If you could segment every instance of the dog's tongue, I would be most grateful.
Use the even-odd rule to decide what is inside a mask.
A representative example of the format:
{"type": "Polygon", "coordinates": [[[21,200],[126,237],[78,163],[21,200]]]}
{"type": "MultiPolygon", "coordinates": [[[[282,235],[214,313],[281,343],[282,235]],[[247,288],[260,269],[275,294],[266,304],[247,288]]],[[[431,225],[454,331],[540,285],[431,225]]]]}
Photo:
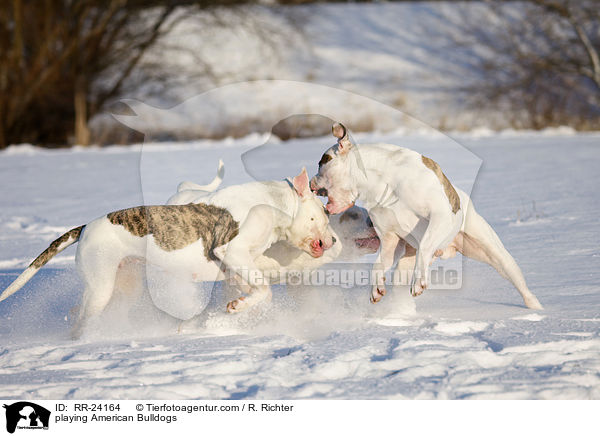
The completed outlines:
{"type": "Polygon", "coordinates": [[[311,244],[312,253],[313,257],[319,257],[323,255],[324,249],[321,245],[320,245],[318,240],[313,240],[311,244]]]}
{"type": "Polygon", "coordinates": [[[326,207],[327,211],[331,214],[338,214],[344,212],[354,206],[354,202],[351,203],[343,207],[339,207],[338,204],[331,200],[331,197],[326,205],[326,207]]]}
{"type": "Polygon", "coordinates": [[[373,237],[357,238],[355,239],[355,243],[357,247],[362,249],[362,248],[371,250],[374,252],[378,250],[380,245],[380,241],[378,237],[376,236],[371,236],[373,237]]]}

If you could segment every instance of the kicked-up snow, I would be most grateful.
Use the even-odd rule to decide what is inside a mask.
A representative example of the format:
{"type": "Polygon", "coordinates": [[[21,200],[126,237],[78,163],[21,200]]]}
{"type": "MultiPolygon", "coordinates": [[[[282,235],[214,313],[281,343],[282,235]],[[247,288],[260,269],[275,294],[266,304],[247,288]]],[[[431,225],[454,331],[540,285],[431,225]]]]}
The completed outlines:
{"type": "MultiPolygon", "coordinates": [[[[81,340],[70,340],[71,309],[77,305],[83,289],[74,264],[74,247],[67,249],[41,270],[22,290],[0,304],[0,397],[50,399],[276,399],[328,398],[347,399],[480,399],[583,399],[600,398],[600,202],[596,183],[600,158],[598,134],[549,133],[457,135],[455,139],[472,153],[450,150],[448,139],[437,135],[365,134],[355,138],[360,142],[385,141],[421,151],[438,161],[452,181],[471,190],[476,210],[491,224],[522,269],[530,288],[544,306],[544,311],[527,310],[516,290],[489,266],[461,258],[433,263],[432,269],[460,264],[461,289],[428,291],[414,300],[406,287],[397,287],[375,306],[369,303],[368,286],[345,283],[330,286],[274,287],[274,301],[246,313],[227,315],[220,286],[215,286],[206,312],[184,324],[155,308],[146,294],[138,301],[119,297],[81,340]]],[[[0,154],[0,289],[4,289],[56,237],[107,212],[139,204],[163,204],[183,179],[207,184],[214,176],[219,158],[225,161],[224,186],[251,180],[249,172],[264,179],[295,175],[304,166],[314,175],[320,155],[332,142],[331,137],[271,143],[267,147],[251,151],[269,138],[257,135],[235,140],[48,151],[30,147],[12,147],[0,154]]]]}

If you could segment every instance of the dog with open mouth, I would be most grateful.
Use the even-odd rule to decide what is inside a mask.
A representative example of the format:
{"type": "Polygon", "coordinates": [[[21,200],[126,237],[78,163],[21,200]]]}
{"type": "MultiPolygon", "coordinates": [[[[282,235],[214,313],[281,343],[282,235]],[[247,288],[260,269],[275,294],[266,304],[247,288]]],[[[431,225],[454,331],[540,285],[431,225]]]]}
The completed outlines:
{"type": "Polygon", "coordinates": [[[385,272],[391,268],[398,257],[402,258],[412,246],[416,249],[410,290],[413,296],[419,295],[427,288],[429,267],[435,257],[449,258],[456,255],[457,251],[466,256],[489,264],[516,287],[528,308],[542,310],[542,305],[528,288],[519,267],[489,224],[476,212],[469,195],[452,185],[435,161],[412,150],[390,144],[372,144],[359,146],[351,142],[346,127],[336,122],[332,127],[333,136],[337,138],[337,143],[326,150],[318,164],[318,174],[311,179],[311,189],[319,195],[328,197],[326,208],[330,214],[339,214],[350,208],[360,199],[365,205],[381,244],[373,272],[375,280],[371,294],[371,302],[376,303],[385,295],[385,272]]]}
{"type": "MultiPolygon", "coordinates": [[[[285,283],[287,273],[293,273],[306,270],[313,270],[333,261],[354,261],[365,255],[376,253],[379,246],[379,240],[367,211],[363,208],[354,206],[343,213],[329,216],[329,224],[336,242],[332,247],[326,250],[322,256],[315,257],[282,241],[276,242],[264,252],[264,256],[256,260],[258,267],[269,280],[271,284],[280,283],[285,283]]],[[[224,168],[223,161],[219,161],[218,176],[208,185],[200,185],[190,181],[180,183],[175,194],[168,199],[167,204],[172,205],[195,203],[201,203],[207,201],[223,180],[224,168]]]]}
{"type": "Polygon", "coordinates": [[[231,313],[243,311],[271,297],[271,289],[258,264],[271,262],[262,254],[276,242],[284,242],[318,260],[335,242],[323,204],[310,190],[308,172],[304,168],[298,176],[284,181],[258,182],[232,186],[213,193],[203,203],[176,205],[142,206],[112,212],[67,232],[56,240],[26,268],[0,296],[0,302],[18,291],[54,256],[69,246],[78,242],[76,257],[77,267],[85,285],[83,297],[73,335],[78,337],[90,320],[101,314],[113,296],[117,275],[124,259],[144,259],[150,264],[171,266],[182,276],[207,281],[214,281],[226,272],[244,285],[249,294],[230,302],[226,310],[231,313]]]}

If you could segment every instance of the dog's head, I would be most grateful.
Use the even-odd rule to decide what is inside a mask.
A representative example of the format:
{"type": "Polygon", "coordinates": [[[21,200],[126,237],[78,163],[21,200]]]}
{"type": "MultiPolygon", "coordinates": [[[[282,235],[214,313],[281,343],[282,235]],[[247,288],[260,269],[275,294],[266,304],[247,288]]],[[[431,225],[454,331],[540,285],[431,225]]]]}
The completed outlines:
{"type": "Polygon", "coordinates": [[[289,240],[293,245],[315,257],[321,257],[326,249],[330,248],[335,242],[333,235],[329,226],[329,220],[322,203],[311,190],[309,186],[309,179],[305,167],[302,172],[297,176],[292,179],[292,184],[295,191],[299,198],[299,206],[296,214],[293,219],[288,235],[289,240]]]}
{"type": "Polygon", "coordinates": [[[378,251],[380,242],[368,213],[366,209],[357,206],[353,206],[344,212],[340,214],[330,217],[330,225],[339,237],[343,248],[340,256],[346,259],[353,260],[367,254],[372,254],[378,251]]]}
{"type": "Polygon", "coordinates": [[[348,137],[346,128],[341,123],[335,123],[332,128],[333,135],[338,139],[337,143],[326,151],[319,162],[318,174],[311,181],[311,189],[319,195],[328,197],[327,209],[330,214],[336,214],[341,213],[353,206],[357,196],[356,182],[352,174],[352,157],[350,152],[354,146],[348,137]]]}

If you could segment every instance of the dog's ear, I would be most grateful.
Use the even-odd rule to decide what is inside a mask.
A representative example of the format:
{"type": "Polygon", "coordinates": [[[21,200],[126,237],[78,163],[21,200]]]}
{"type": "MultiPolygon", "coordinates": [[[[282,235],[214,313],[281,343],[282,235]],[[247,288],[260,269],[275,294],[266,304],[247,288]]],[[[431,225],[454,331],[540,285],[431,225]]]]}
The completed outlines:
{"type": "Polygon", "coordinates": [[[295,190],[300,197],[303,197],[311,193],[308,175],[305,167],[304,166],[301,172],[298,176],[293,178],[292,183],[295,190]]]}
{"type": "Polygon", "coordinates": [[[338,138],[338,140],[342,139],[347,136],[347,130],[343,124],[335,122],[332,126],[332,133],[334,137],[338,138]]]}
{"type": "Polygon", "coordinates": [[[332,133],[334,137],[338,138],[338,145],[337,154],[340,155],[346,154],[352,148],[352,144],[349,139],[346,127],[340,123],[334,123],[332,127],[332,133]]]}

